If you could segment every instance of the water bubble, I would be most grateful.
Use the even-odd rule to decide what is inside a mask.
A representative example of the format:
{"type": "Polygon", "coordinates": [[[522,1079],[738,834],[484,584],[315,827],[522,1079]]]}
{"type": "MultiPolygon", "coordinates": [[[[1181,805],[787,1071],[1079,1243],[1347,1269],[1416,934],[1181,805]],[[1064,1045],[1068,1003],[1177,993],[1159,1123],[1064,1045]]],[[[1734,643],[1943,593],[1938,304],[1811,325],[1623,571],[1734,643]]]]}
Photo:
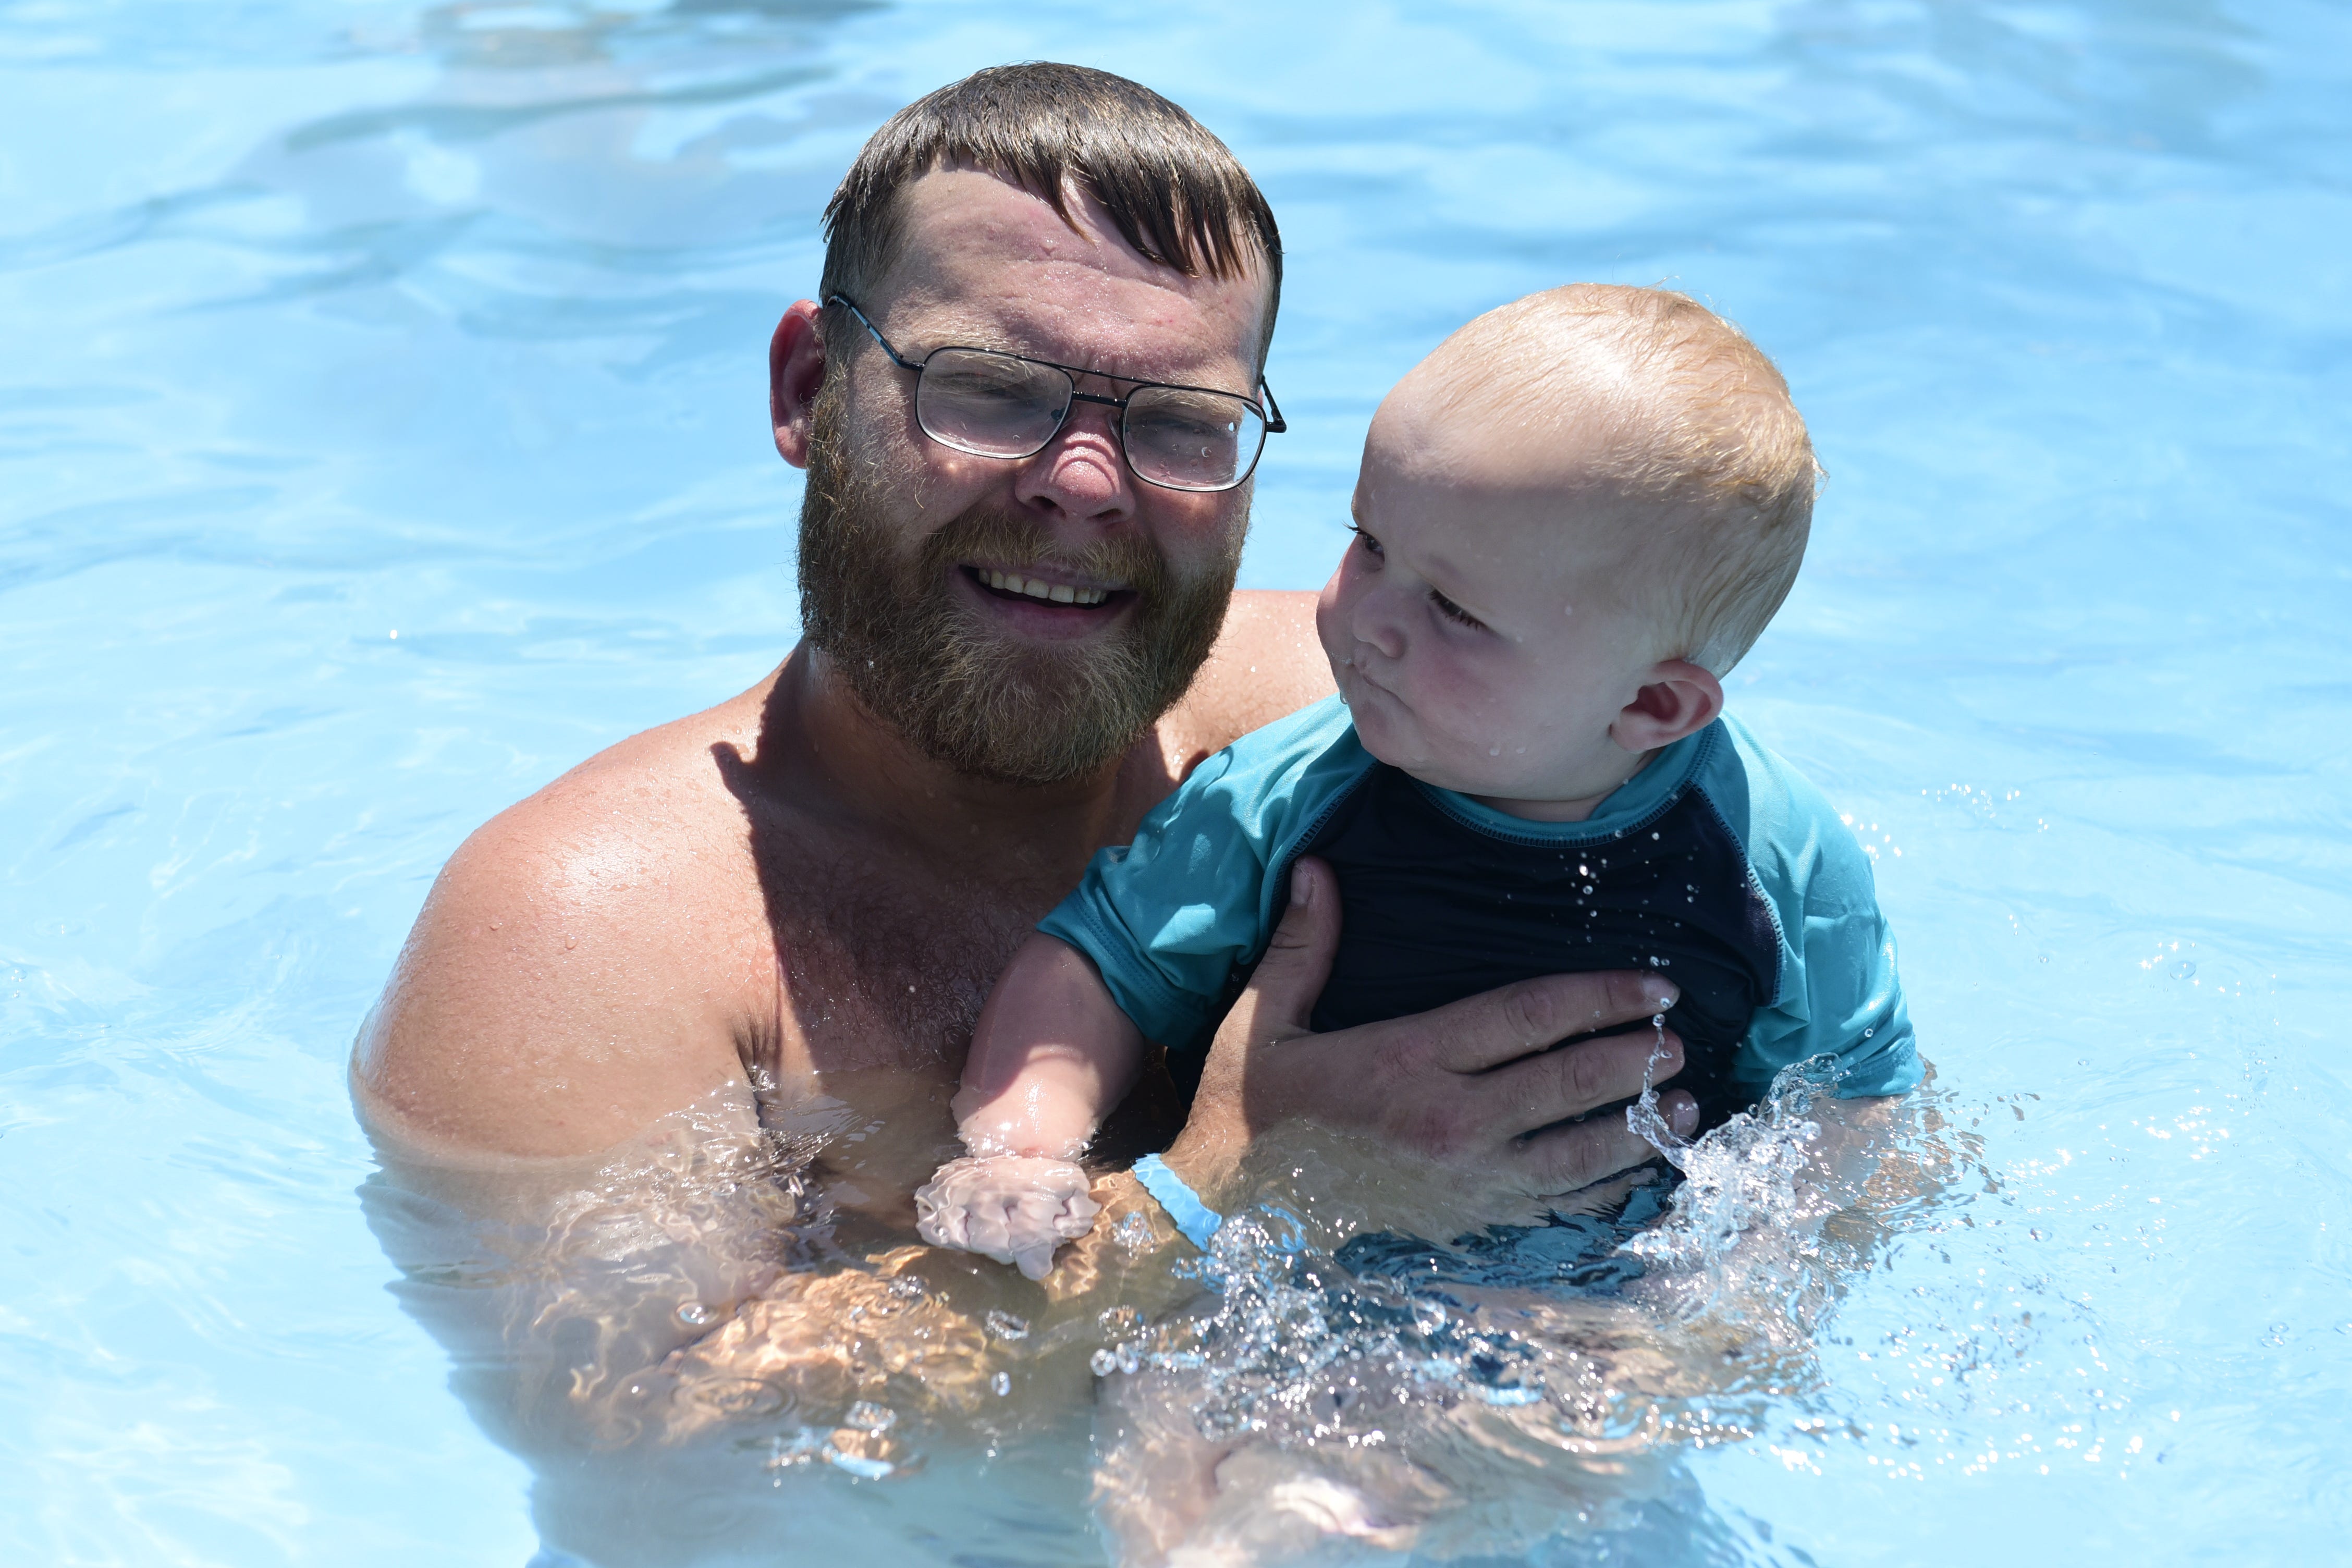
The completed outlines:
{"type": "Polygon", "coordinates": [[[898,1420],[897,1413],[890,1407],[872,1401],[859,1400],[851,1405],[843,1418],[843,1426],[856,1431],[877,1433],[886,1430],[898,1420]]]}
{"type": "Polygon", "coordinates": [[[686,1397],[707,1411],[731,1419],[767,1417],[782,1410],[789,1402],[784,1393],[771,1384],[752,1379],[728,1379],[690,1386],[684,1391],[686,1397]]]}
{"type": "Polygon", "coordinates": [[[1116,1363],[1120,1373],[1133,1375],[1142,1365],[1142,1355],[1139,1346],[1132,1341],[1118,1345],[1115,1354],[1116,1363]]]}
{"type": "Polygon", "coordinates": [[[769,1457],[765,1462],[767,1468],[780,1469],[806,1464],[821,1457],[827,1447],[827,1435],[819,1428],[803,1426],[790,1435],[777,1435],[771,1439],[769,1457]]]}
{"type": "Polygon", "coordinates": [[[1031,1330],[1025,1320],[998,1309],[991,1309],[985,1314],[984,1320],[989,1331],[996,1337],[1008,1342],[1016,1342],[1025,1338],[1031,1330]]]}
{"type": "Polygon", "coordinates": [[[2170,966],[2168,973],[2170,977],[2178,980],[2189,978],[2197,973],[2197,966],[2193,961],[2182,960],[2170,966]]]}
{"type": "Polygon", "coordinates": [[[1542,1394],[1539,1388],[1524,1385],[1496,1385],[1473,1384],[1473,1391],[1481,1401],[1490,1405],[1508,1407],[1531,1405],[1541,1399],[1542,1394]]]}
{"type": "Polygon", "coordinates": [[[1098,1349],[1093,1352],[1089,1359],[1090,1371],[1097,1377],[1108,1377],[1118,1370],[1118,1360],[1114,1353],[1107,1349],[1098,1349]]]}
{"type": "Polygon", "coordinates": [[[679,1306],[676,1311],[677,1318],[683,1324],[691,1328],[707,1328],[721,1320],[722,1313],[698,1301],[689,1301],[679,1306]]]}
{"type": "Polygon", "coordinates": [[[887,1283],[887,1289],[892,1296],[903,1300],[910,1300],[922,1298],[927,1292],[923,1280],[914,1277],[901,1276],[891,1279],[887,1283]]]}
{"type": "Polygon", "coordinates": [[[1000,1370],[990,1379],[990,1385],[993,1393],[1000,1397],[1009,1395],[1011,1389],[1011,1380],[1008,1373],[1000,1370]]]}

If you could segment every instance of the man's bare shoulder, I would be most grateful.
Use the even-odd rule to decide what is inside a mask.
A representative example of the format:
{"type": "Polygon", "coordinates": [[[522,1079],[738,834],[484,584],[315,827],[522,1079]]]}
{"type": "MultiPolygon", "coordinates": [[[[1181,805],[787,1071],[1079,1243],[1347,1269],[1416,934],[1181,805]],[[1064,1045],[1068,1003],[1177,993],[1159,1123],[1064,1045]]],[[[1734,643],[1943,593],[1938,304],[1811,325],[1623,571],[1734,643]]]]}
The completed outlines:
{"type": "Polygon", "coordinates": [[[1316,595],[1303,592],[1244,591],[1234,593],[1218,642],[1181,702],[1163,721],[1171,753],[1200,756],[1218,752],[1238,737],[1331,694],[1335,688],[1315,626],[1316,595]]]}
{"type": "Polygon", "coordinates": [[[487,823],[459,847],[438,877],[354,1060],[364,1110],[414,1140],[512,1155],[580,1153],[606,1147],[741,1072],[733,1042],[745,989],[773,972],[740,808],[727,791],[714,750],[751,751],[765,683],[742,698],[618,742],[487,823]]]}

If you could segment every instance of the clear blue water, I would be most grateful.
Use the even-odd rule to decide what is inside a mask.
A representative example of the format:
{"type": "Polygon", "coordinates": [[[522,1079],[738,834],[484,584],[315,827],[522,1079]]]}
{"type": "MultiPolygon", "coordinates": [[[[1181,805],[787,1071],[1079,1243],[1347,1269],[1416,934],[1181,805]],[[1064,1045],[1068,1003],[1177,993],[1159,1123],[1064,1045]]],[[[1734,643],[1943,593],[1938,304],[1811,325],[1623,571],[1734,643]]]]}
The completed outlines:
{"type": "MultiPolygon", "coordinates": [[[[1877,858],[1956,1173],[1880,1218],[1820,1324],[1805,1390],[1759,1402],[1750,1436],[1681,1449],[1640,1531],[1553,1549],[1549,1560],[1879,1563],[2333,1561],[2352,1521],[2340,1461],[2352,1442],[2352,1100],[2341,1064],[2352,979],[2352,515],[2345,498],[2352,377],[2352,12],[2303,0],[1976,3],[1093,6],[622,0],[589,5],[0,2],[0,1561],[32,1563],[524,1563],[539,1551],[528,1467],[487,1438],[449,1387],[449,1356],[400,1306],[353,1192],[373,1167],[343,1089],[348,1046],[438,864],[474,825],[604,743],[749,686],[792,642],[793,477],[767,448],[761,351],[778,310],[814,283],[817,208],[864,135],[898,103],[985,62],[1065,58],[1134,74],[1192,108],[1253,167],[1284,221],[1291,278],[1270,374],[1293,423],[1264,466],[1245,583],[1311,587],[1334,558],[1356,447],[1379,394],[1452,326],[1504,299],[1572,278],[1675,283],[1739,320],[1786,367],[1832,474],[1804,581],[1733,685],[1736,708],[1851,810],[1877,858]]],[[[1083,1562],[1069,1498],[982,1473],[964,1494],[834,1476],[806,1499],[870,1536],[874,1561],[1083,1562]],[[987,1498],[1011,1523],[979,1540],[953,1497],[987,1498]]],[[[814,1537],[767,1521],[731,1538],[730,1561],[807,1561],[814,1537]]]]}

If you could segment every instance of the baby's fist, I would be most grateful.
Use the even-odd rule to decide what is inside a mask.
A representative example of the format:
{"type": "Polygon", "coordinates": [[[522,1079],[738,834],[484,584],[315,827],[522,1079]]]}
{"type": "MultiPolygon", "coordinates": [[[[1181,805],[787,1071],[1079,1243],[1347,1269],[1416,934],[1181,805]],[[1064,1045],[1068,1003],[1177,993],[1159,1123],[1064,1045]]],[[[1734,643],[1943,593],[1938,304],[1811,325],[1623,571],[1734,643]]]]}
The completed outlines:
{"type": "Polygon", "coordinates": [[[971,1251],[1002,1262],[1014,1263],[1028,1279],[1041,1279],[1051,1270],[1053,1255],[1062,1243],[1087,1235],[1100,1206],[1088,1194],[1092,1181],[1079,1166],[1066,1161],[1011,1155],[957,1159],[941,1167],[915,1194],[919,1234],[932,1245],[971,1251]]]}

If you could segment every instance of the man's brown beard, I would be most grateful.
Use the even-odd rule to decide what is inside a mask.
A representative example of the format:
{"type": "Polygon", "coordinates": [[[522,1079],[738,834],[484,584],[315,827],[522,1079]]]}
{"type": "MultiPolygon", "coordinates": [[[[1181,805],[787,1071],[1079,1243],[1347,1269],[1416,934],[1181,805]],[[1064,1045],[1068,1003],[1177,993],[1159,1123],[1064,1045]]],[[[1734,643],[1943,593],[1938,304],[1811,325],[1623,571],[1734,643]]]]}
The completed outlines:
{"type": "Polygon", "coordinates": [[[1126,532],[1073,552],[1031,518],[977,506],[937,529],[908,556],[896,549],[900,531],[876,488],[842,448],[838,382],[818,399],[798,537],[803,635],[826,655],[861,704],[929,758],[970,776],[1003,783],[1045,784],[1093,774],[1119,759],[1182,694],[1214,644],[1234,587],[1240,553],[1239,531],[1206,571],[1181,581],[1149,540],[1126,532]],[[1085,581],[1125,583],[1137,597],[1114,639],[1063,647],[1026,646],[984,631],[970,607],[959,602],[951,574],[972,561],[1060,569],[1085,581]]]}

